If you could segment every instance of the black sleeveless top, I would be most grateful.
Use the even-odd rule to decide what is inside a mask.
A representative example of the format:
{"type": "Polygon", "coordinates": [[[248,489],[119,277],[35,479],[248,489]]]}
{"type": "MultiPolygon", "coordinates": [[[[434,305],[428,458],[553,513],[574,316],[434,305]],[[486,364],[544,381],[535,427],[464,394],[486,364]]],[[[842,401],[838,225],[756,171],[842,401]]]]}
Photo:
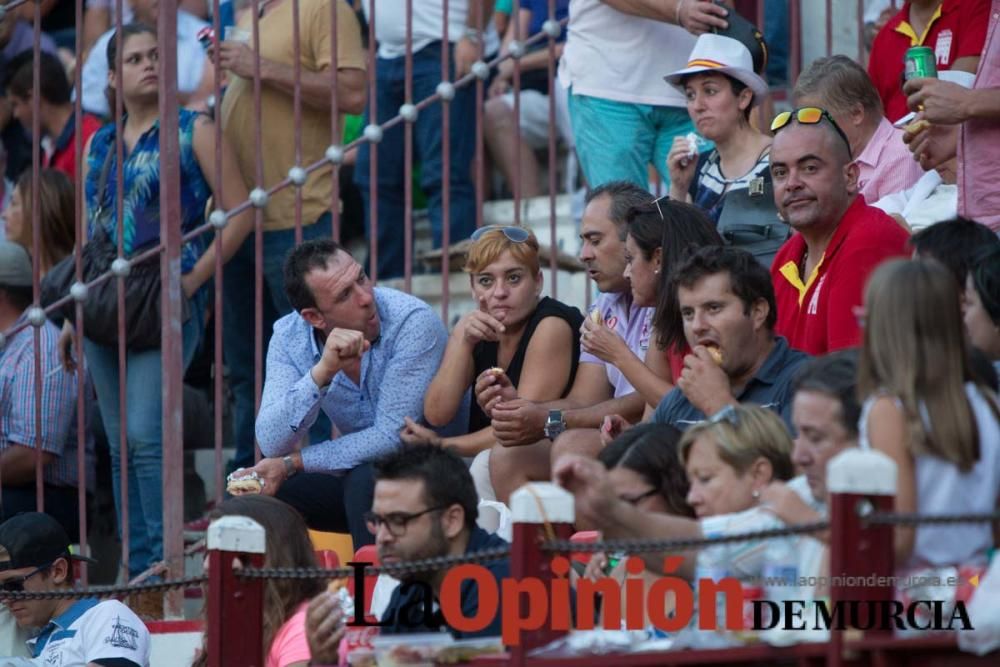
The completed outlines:
{"type": "MultiPolygon", "coordinates": [[[[566,384],[559,397],[564,397],[569,391],[574,381],[580,355],[579,332],[584,317],[578,309],[548,297],[543,297],[530,317],[509,365],[505,370],[514,387],[518,385],[527,348],[531,338],[540,322],[547,317],[559,317],[568,323],[573,334],[571,370],[566,384]]],[[[497,366],[498,342],[482,341],[473,348],[474,377],[478,377],[483,371],[497,366]]],[[[474,399],[470,411],[469,432],[474,433],[490,425],[490,421],[474,399]]]]}

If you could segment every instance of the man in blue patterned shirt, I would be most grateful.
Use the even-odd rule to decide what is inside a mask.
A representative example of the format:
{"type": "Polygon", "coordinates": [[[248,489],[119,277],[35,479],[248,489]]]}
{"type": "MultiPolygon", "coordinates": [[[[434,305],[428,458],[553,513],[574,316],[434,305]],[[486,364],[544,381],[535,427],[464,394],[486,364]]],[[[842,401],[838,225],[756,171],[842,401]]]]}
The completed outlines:
{"type": "MultiPolygon", "coordinates": [[[[75,423],[77,388],[76,376],[61,367],[57,347],[59,330],[47,320],[39,330],[41,357],[40,429],[36,420],[36,399],[35,330],[30,325],[9,336],[0,347],[0,487],[0,521],[19,513],[36,509],[36,460],[40,447],[44,482],[44,511],[58,520],[73,541],[77,541],[79,529],[77,490],[77,441],[75,423]]],[[[25,323],[28,309],[32,302],[32,271],[29,256],[22,246],[9,242],[0,242],[0,333],[25,323]]],[[[93,451],[88,447],[88,465],[93,451]]]]}
{"type": "MultiPolygon", "coordinates": [[[[257,439],[265,458],[252,469],[264,482],[263,492],[280,498],[298,509],[312,529],[351,533],[356,548],[374,541],[361,516],[371,508],[374,486],[371,462],[401,446],[399,435],[405,417],[422,416],[423,396],[441,361],[448,337],[441,320],[424,301],[395,290],[374,287],[360,265],[335,242],[328,240],[307,241],[290,252],[285,265],[285,289],[295,312],[277,320],[267,356],[266,380],[256,426],[257,439]],[[298,449],[298,445],[323,410],[338,431],[336,437],[298,449]]],[[[456,417],[458,423],[467,423],[467,412],[456,417]]]]}

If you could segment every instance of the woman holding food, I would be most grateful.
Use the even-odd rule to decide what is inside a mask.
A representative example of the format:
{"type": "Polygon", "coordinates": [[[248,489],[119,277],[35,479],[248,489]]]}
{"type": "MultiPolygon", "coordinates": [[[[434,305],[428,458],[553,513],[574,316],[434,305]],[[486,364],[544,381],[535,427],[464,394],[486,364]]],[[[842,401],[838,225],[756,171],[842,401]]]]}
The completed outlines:
{"type": "MultiPolygon", "coordinates": [[[[541,294],[543,284],[538,255],[538,242],[530,230],[516,226],[486,226],[473,234],[465,265],[479,309],[466,314],[454,328],[439,369],[425,394],[424,415],[428,425],[436,427],[448,424],[459,411],[469,388],[482,373],[489,372],[504,376],[505,399],[523,398],[538,402],[556,400],[566,395],[573,383],[579,358],[579,331],[584,318],[578,310],[541,294]]],[[[452,447],[462,456],[472,457],[496,444],[489,417],[474,401],[470,411],[469,431],[466,435],[442,438],[429,428],[408,418],[400,437],[407,444],[429,443],[452,447]]]]}

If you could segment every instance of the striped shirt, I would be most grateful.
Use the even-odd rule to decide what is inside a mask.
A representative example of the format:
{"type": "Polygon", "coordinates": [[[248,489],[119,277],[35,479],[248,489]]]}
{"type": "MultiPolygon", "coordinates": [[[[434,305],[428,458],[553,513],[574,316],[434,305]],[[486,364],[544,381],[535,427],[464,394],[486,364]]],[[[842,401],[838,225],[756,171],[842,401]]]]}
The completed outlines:
{"type": "MultiPolygon", "coordinates": [[[[313,327],[297,313],[286,315],[276,322],[267,357],[266,379],[255,429],[262,453],[269,458],[289,454],[323,409],[341,436],[306,447],[301,452],[305,471],[341,473],[390,453],[400,446],[399,432],[404,426],[403,417],[422,419],[424,395],[440,364],[449,337],[439,317],[422,300],[392,289],[374,288],[375,300],[381,322],[381,334],[362,358],[359,384],[355,384],[345,373],[339,372],[326,388],[317,387],[310,371],[322,355],[313,327]]],[[[467,406],[455,417],[456,423],[468,424],[467,406]]]]}
{"type": "MultiPolygon", "coordinates": [[[[77,390],[76,375],[61,370],[57,346],[59,330],[48,320],[40,330],[42,359],[41,430],[36,432],[36,394],[33,327],[23,328],[11,337],[0,351],[0,452],[14,445],[34,447],[40,444],[43,451],[54,455],[52,462],[44,468],[43,474],[46,484],[65,486],[76,486],[78,478],[76,412],[77,390]]],[[[92,460],[92,439],[88,436],[87,458],[92,460]]],[[[25,321],[27,315],[22,315],[14,325],[18,326],[25,321]]],[[[87,478],[92,482],[93,474],[87,478]]]]}
{"type": "Polygon", "coordinates": [[[874,202],[890,194],[910,188],[920,179],[924,172],[920,166],[914,159],[908,147],[903,141],[903,130],[894,127],[884,116],[875,132],[855,161],[859,168],[859,190],[867,201],[874,202]]]}
{"type": "Polygon", "coordinates": [[[771,178],[769,167],[769,146],[758,159],[749,172],[734,179],[726,179],[721,170],[721,157],[716,149],[703,153],[699,159],[696,178],[691,183],[690,192],[692,203],[702,209],[714,222],[718,223],[725,203],[725,195],[730,192],[748,189],[752,180],[759,179],[770,184],[771,178]]]}

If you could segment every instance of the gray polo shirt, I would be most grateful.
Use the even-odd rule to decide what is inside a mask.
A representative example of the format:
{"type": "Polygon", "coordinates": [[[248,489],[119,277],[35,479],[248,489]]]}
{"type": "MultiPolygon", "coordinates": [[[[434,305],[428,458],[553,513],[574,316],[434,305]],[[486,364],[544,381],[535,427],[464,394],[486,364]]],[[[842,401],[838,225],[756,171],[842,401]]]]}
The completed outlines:
{"type": "MultiPolygon", "coordinates": [[[[779,414],[785,422],[790,432],[794,432],[791,422],[791,405],[792,399],[791,380],[800,364],[810,358],[806,353],[790,348],[786,339],[776,335],[773,349],[759,369],[736,398],[739,402],[756,404],[770,409],[779,414]]],[[[662,399],[653,416],[653,422],[668,424],[682,430],[705,419],[706,415],[692,405],[682,391],[675,387],[662,399]]]]}

